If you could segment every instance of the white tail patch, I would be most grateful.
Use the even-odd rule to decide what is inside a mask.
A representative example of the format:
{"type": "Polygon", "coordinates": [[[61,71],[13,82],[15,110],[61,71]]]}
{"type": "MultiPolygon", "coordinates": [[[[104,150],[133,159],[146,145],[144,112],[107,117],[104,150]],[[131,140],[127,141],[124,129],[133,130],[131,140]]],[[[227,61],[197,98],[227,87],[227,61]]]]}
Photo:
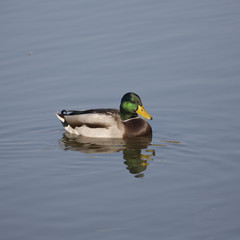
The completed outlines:
{"type": "Polygon", "coordinates": [[[64,123],[65,121],[65,119],[61,117],[58,113],[57,111],[56,115],[59,119],[60,121],[64,123]]]}

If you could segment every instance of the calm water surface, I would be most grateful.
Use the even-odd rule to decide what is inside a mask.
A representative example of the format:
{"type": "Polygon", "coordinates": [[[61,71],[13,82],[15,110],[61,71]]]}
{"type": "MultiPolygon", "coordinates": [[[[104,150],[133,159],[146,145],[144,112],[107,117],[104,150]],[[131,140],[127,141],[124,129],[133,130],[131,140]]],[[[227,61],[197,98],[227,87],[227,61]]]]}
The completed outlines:
{"type": "Polygon", "coordinates": [[[29,239],[86,239],[190,239],[240,239],[240,194],[239,190],[240,172],[240,93],[240,31],[240,1],[189,1],[108,1],[36,1],[24,0],[20,1],[1,1],[0,20],[1,39],[0,52],[0,110],[1,114],[0,143],[0,240],[29,239]],[[145,108],[155,119],[150,122],[154,134],[152,140],[142,139],[131,141],[99,139],[88,139],[65,134],[54,112],[64,109],[83,109],[109,107],[118,108],[122,94],[132,90],[141,96],[145,108]]]}

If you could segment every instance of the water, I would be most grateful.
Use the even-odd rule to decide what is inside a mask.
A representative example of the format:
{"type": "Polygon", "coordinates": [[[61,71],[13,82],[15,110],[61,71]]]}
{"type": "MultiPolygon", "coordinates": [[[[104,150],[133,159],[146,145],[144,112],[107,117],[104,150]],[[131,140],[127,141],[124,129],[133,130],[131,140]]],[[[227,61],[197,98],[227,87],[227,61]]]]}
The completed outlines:
{"type": "Polygon", "coordinates": [[[0,110],[1,114],[0,147],[0,239],[133,239],[240,239],[239,182],[240,178],[239,145],[240,60],[239,1],[133,1],[24,1],[1,1],[0,20],[1,37],[0,56],[0,110]],[[151,142],[142,141],[136,142],[97,140],[88,140],[67,135],[54,113],[62,109],[118,108],[122,94],[132,90],[141,96],[145,108],[155,119],[150,122],[154,134],[151,142]]]}

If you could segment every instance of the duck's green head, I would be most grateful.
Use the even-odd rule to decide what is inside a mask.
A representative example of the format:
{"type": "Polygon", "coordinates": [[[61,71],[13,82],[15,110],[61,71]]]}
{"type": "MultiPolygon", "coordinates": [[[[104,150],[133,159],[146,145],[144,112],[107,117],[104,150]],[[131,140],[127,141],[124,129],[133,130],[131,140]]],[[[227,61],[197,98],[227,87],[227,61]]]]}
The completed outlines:
{"type": "Polygon", "coordinates": [[[137,114],[141,115],[144,118],[150,120],[154,119],[144,110],[142,102],[140,98],[137,94],[130,92],[128,93],[126,93],[122,98],[120,106],[120,115],[122,120],[126,120],[138,116],[137,114]]]}

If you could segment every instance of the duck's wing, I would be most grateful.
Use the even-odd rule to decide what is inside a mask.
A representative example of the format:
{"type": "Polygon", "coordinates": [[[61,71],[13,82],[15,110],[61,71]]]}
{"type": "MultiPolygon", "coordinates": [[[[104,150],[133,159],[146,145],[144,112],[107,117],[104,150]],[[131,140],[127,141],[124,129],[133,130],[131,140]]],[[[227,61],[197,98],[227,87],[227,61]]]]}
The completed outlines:
{"type": "Polygon", "coordinates": [[[115,109],[90,109],[92,110],[79,111],[71,110],[67,110],[69,111],[64,110],[59,113],[56,114],[64,126],[66,128],[69,124],[72,128],[79,127],[80,127],[84,125],[90,128],[107,128],[116,125],[116,123],[120,118],[119,110],[115,109]]]}

